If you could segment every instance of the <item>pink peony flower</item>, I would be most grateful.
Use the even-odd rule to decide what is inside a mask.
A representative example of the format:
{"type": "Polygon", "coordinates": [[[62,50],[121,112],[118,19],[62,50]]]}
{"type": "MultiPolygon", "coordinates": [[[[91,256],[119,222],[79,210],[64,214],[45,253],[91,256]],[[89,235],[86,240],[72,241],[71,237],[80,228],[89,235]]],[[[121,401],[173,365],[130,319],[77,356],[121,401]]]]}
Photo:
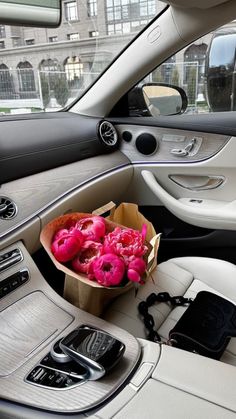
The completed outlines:
{"type": "Polygon", "coordinates": [[[139,231],[132,229],[122,229],[117,227],[110,233],[105,236],[104,245],[104,249],[106,253],[113,253],[119,255],[117,256],[122,256],[127,264],[135,257],[142,257],[146,253],[147,249],[144,243],[144,239],[142,235],[139,231]]]}
{"type": "Polygon", "coordinates": [[[90,279],[96,279],[98,283],[104,286],[114,286],[119,285],[123,278],[125,271],[125,264],[123,260],[117,256],[113,254],[105,254],[97,258],[93,261],[90,266],[90,276],[89,274],[90,279]]]}
{"type": "Polygon", "coordinates": [[[96,258],[100,256],[101,256],[103,250],[103,246],[101,243],[90,241],[85,241],[76,257],[72,260],[72,265],[73,269],[77,272],[81,272],[87,274],[89,273],[89,268],[92,261],[96,258]]]}
{"type": "Polygon", "coordinates": [[[71,234],[65,235],[64,235],[53,241],[52,245],[51,246],[51,250],[56,259],[60,262],[66,262],[74,258],[74,256],[78,253],[80,249],[84,239],[81,233],[79,237],[78,233],[76,236],[71,234]]]}
{"type": "Polygon", "coordinates": [[[130,262],[128,266],[127,275],[128,279],[134,282],[141,282],[141,277],[144,273],[146,269],[146,265],[145,261],[141,258],[135,258],[130,262]]]}
{"type": "Polygon", "coordinates": [[[78,238],[79,241],[84,240],[84,238],[82,234],[79,230],[74,227],[76,226],[68,228],[63,228],[57,231],[57,232],[54,236],[53,241],[68,235],[72,235],[78,238]]]}
{"type": "Polygon", "coordinates": [[[147,232],[147,226],[148,225],[144,224],[143,223],[141,233],[143,241],[144,242],[146,238],[147,232]]]}
{"type": "Polygon", "coordinates": [[[54,236],[53,239],[53,241],[57,240],[62,237],[69,234],[69,233],[68,229],[64,228],[59,230],[58,230],[54,236]]]}
{"type": "Polygon", "coordinates": [[[72,235],[78,239],[81,243],[81,246],[84,241],[85,240],[83,235],[81,231],[80,231],[75,227],[71,227],[69,230],[69,234],[72,235]]]}
{"type": "Polygon", "coordinates": [[[103,218],[99,216],[95,216],[91,217],[83,218],[77,222],[76,227],[82,233],[85,238],[85,240],[88,240],[99,241],[104,237],[106,230],[105,222],[103,218]]]}

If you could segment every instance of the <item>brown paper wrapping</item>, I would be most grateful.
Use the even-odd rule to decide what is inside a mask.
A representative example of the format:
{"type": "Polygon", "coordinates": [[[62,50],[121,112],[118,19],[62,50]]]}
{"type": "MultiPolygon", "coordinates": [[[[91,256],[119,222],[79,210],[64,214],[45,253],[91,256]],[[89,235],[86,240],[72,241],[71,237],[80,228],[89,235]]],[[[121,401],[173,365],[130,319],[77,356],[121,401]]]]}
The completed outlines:
{"type": "Polygon", "coordinates": [[[141,231],[143,224],[147,224],[147,232],[146,239],[149,243],[156,234],[156,232],[151,222],[150,222],[140,213],[136,204],[130,203],[122,203],[116,209],[111,208],[111,212],[107,219],[118,224],[141,231]]]}
{"type": "MultiPolygon", "coordinates": [[[[128,291],[135,285],[130,281],[125,286],[115,287],[106,287],[102,286],[95,281],[89,280],[85,274],[77,274],[68,267],[62,264],[56,260],[51,251],[51,244],[54,235],[59,229],[69,227],[70,224],[75,222],[82,218],[91,216],[93,214],[81,213],[74,213],[61,216],[47,224],[42,230],[40,238],[42,244],[53,262],[57,268],[65,273],[65,277],[64,296],[69,302],[78,307],[97,316],[101,315],[102,311],[111,300],[128,291]]],[[[120,206],[115,210],[111,211],[112,219],[105,219],[107,232],[112,231],[118,224],[124,226],[136,229],[140,231],[144,222],[148,225],[149,239],[154,233],[154,242],[152,245],[148,244],[149,250],[146,256],[147,266],[147,275],[148,277],[156,265],[156,258],[159,241],[159,236],[155,236],[155,231],[152,225],[149,228],[149,223],[140,213],[140,216],[136,214],[136,210],[132,204],[120,204],[126,206],[125,210],[120,211],[120,206]],[[132,217],[126,215],[129,210],[129,205],[131,205],[131,211],[136,221],[132,225],[123,223],[121,213],[128,224],[132,217]],[[118,211],[119,217],[117,217],[118,221],[116,223],[116,211],[118,211]],[[141,222],[138,226],[136,225],[141,222]]],[[[93,215],[98,212],[96,210],[93,215]]],[[[108,207],[104,206],[104,209],[108,207]]]]}

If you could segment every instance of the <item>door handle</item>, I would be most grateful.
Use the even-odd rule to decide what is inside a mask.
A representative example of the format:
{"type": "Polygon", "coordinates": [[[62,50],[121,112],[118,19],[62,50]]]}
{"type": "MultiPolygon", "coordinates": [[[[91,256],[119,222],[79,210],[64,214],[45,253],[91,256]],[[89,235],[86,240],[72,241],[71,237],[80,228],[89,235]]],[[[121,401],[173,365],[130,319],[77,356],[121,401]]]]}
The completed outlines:
{"type": "Polygon", "coordinates": [[[236,200],[231,202],[206,199],[193,200],[190,198],[183,198],[177,199],[170,195],[158,182],[152,172],[144,170],[141,173],[146,184],[154,194],[162,203],[170,211],[179,218],[186,222],[200,227],[217,229],[236,230],[236,200]]]}
{"type": "Polygon", "coordinates": [[[184,188],[195,192],[208,190],[215,189],[222,185],[225,181],[225,177],[223,176],[215,176],[217,175],[207,176],[209,175],[204,176],[192,175],[194,176],[186,175],[169,175],[169,178],[175,183],[179,186],[183,187],[184,188]]]}

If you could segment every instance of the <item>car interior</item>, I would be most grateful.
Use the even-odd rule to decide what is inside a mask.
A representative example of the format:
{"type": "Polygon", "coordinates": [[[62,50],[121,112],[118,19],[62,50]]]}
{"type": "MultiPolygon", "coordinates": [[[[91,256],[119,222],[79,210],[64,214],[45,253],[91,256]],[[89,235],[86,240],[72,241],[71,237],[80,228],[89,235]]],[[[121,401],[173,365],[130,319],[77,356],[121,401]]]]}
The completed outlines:
{"type": "MultiPolygon", "coordinates": [[[[235,192],[236,170],[236,121],[234,111],[192,115],[185,113],[185,96],[181,98],[181,111],[174,115],[151,114],[152,110],[148,104],[143,115],[132,114],[131,97],[133,91],[146,76],[173,54],[200,37],[236,18],[236,4],[234,0],[169,0],[161,12],[134,39],[86,91],[68,107],[56,112],[0,116],[0,127],[0,402],[0,419],[80,418],[87,417],[100,419],[189,418],[234,418],[236,413],[236,400],[234,386],[236,378],[236,340],[232,337],[219,361],[169,345],[147,340],[147,331],[138,310],[138,304],[152,293],[167,292],[172,296],[182,296],[194,299],[200,291],[209,291],[236,304],[236,207],[235,192]],[[62,215],[76,212],[89,213],[111,201],[118,205],[123,202],[135,203],[161,236],[157,260],[158,266],[144,285],[131,289],[111,302],[99,317],[82,310],[63,297],[64,274],[56,268],[40,243],[40,233],[49,222],[62,215]],[[84,352],[79,360],[69,350],[77,328],[86,336],[98,335],[104,345],[114,345],[109,360],[103,370],[98,362],[84,360],[84,352]]],[[[172,307],[168,302],[161,302],[150,307],[156,329],[164,342],[168,341],[169,333],[186,310],[186,306],[172,307]]]]}

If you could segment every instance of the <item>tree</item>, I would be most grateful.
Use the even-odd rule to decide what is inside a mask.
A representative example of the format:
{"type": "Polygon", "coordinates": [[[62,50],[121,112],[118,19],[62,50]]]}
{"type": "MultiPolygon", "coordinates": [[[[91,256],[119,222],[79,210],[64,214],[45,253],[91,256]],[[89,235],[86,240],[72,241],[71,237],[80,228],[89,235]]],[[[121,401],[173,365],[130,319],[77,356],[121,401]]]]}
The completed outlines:
{"type": "Polygon", "coordinates": [[[174,67],[171,78],[171,84],[176,85],[174,86],[179,86],[179,75],[178,68],[176,67],[174,67]]]}
{"type": "Polygon", "coordinates": [[[195,66],[191,66],[189,70],[187,81],[187,91],[188,101],[190,105],[191,105],[195,104],[196,96],[196,77],[197,73],[196,68],[195,66]]]}
{"type": "Polygon", "coordinates": [[[54,89],[54,94],[58,104],[62,107],[64,107],[66,104],[69,98],[69,93],[70,95],[68,83],[65,75],[63,74],[57,74],[56,76],[55,74],[54,89]]]}
{"type": "Polygon", "coordinates": [[[43,73],[40,74],[41,88],[42,96],[44,111],[48,105],[50,101],[50,90],[47,76],[43,73]]]}

